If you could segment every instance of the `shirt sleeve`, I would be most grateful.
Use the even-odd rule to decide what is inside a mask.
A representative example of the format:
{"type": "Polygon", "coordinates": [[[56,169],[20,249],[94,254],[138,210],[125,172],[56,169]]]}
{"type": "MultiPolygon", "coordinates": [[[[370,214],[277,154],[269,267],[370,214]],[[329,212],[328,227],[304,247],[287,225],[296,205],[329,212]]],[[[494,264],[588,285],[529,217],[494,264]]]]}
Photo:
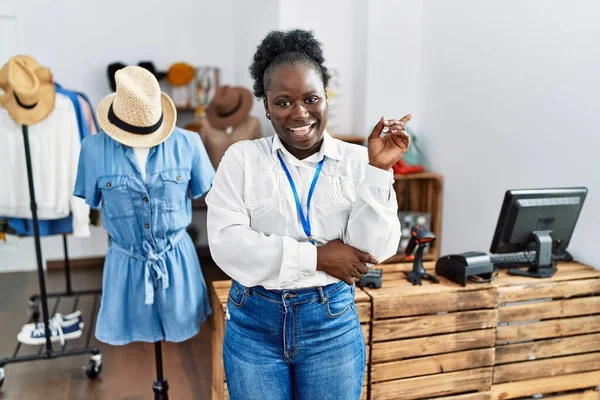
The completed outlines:
{"type": "Polygon", "coordinates": [[[195,135],[194,141],[195,145],[191,172],[190,191],[191,189],[192,198],[196,199],[206,193],[210,188],[215,174],[215,170],[211,163],[206,150],[199,136],[200,135],[195,135]]]}
{"type": "Polygon", "coordinates": [[[84,199],[87,204],[93,208],[98,208],[100,204],[100,191],[97,184],[97,178],[95,168],[95,162],[93,144],[94,137],[90,137],[83,140],[79,156],[76,178],[74,189],[74,196],[84,199]]]}
{"type": "MultiPolygon", "coordinates": [[[[66,112],[63,123],[61,128],[64,132],[65,140],[65,147],[69,149],[68,158],[69,156],[69,188],[73,188],[77,179],[78,161],[81,151],[81,141],[76,114],[71,102],[70,112],[66,112]]],[[[90,218],[89,220],[90,207],[85,201],[73,194],[70,197],[70,207],[73,218],[72,226],[74,236],[79,237],[90,237],[90,218]]]]}
{"type": "Polygon", "coordinates": [[[315,246],[307,242],[300,242],[292,238],[273,234],[267,235],[252,229],[250,225],[250,216],[244,202],[244,151],[234,144],[226,152],[219,164],[212,187],[207,196],[208,213],[207,217],[208,239],[211,255],[218,266],[232,278],[247,286],[263,285],[282,288],[291,288],[304,281],[313,282],[316,266],[317,252],[315,246]]]}
{"type": "Polygon", "coordinates": [[[357,200],[350,214],[345,234],[344,242],[375,257],[381,262],[396,254],[401,237],[401,231],[400,222],[397,216],[398,206],[393,184],[394,180],[392,172],[382,170],[367,164],[363,181],[359,184],[357,200]]]}

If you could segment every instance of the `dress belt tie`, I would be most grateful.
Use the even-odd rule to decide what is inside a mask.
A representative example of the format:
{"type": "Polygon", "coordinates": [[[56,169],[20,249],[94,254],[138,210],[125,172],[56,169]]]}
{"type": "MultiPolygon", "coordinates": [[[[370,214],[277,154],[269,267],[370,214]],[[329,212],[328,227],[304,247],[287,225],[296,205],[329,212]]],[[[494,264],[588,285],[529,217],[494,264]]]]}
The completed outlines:
{"type": "Polygon", "coordinates": [[[169,278],[164,257],[165,253],[173,249],[187,232],[183,229],[169,240],[169,244],[161,251],[157,253],[148,241],[144,240],[142,244],[144,255],[136,253],[133,249],[125,247],[115,242],[110,243],[112,248],[128,256],[144,262],[145,298],[145,304],[150,305],[154,303],[155,288],[161,286],[164,291],[169,288],[169,278]]]}

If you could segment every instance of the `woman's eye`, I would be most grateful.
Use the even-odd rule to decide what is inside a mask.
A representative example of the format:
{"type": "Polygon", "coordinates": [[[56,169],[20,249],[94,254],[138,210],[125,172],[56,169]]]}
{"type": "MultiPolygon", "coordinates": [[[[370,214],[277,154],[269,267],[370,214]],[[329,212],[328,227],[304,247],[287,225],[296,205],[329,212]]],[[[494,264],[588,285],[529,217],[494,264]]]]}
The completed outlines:
{"type": "Polygon", "coordinates": [[[281,101],[276,104],[279,106],[284,107],[289,105],[291,103],[288,101],[281,101]]]}
{"type": "Polygon", "coordinates": [[[311,97],[306,100],[307,103],[312,104],[317,103],[319,99],[316,97],[311,97]]]}

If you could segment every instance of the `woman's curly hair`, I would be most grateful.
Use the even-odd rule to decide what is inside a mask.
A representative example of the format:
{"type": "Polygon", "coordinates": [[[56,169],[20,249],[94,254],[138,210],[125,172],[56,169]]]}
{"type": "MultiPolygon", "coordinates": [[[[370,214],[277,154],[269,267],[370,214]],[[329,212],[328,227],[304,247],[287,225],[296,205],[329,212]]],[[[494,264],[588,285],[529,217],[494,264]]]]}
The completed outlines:
{"type": "Polygon", "coordinates": [[[272,31],[265,37],[256,50],[250,70],[251,75],[254,81],[253,87],[255,96],[259,98],[265,98],[265,95],[270,86],[270,80],[272,72],[278,67],[283,64],[305,63],[315,68],[320,74],[325,88],[327,88],[329,77],[327,69],[324,65],[324,59],[320,42],[318,42],[311,31],[297,29],[288,31],[272,31]]]}

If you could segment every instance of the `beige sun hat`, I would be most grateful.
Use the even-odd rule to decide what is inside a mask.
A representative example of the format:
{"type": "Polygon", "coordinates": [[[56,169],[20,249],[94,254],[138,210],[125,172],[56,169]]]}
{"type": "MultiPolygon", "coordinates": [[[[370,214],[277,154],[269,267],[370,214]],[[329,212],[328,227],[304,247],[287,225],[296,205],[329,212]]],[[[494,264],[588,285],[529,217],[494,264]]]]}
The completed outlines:
{"type": "Polygon", "coordinates": [[[161,92],[158,81],[154,75],[144,68],[137,66],[127,66],[115,72],[116,92],[105,97],[99,104],[97,108],[97,114],[99,125],[106,134],[118,142],[131,147],[153,147],[165,141],[173,132],[176,120],[176,108],[168,95],[161,92]]]}
{"type": "Polygon", "coordinates": [[[5,93],[0,96],[0,105],[6,109],[13,120],[19,124],[26,125],[32,125],[45,119],[54,110],[55,100],[55,90],[52,75],[48,68],[43,67],[32,57],[24,55],[19,55],[11,58],[0,70],[0,87],[5,93]]]}

